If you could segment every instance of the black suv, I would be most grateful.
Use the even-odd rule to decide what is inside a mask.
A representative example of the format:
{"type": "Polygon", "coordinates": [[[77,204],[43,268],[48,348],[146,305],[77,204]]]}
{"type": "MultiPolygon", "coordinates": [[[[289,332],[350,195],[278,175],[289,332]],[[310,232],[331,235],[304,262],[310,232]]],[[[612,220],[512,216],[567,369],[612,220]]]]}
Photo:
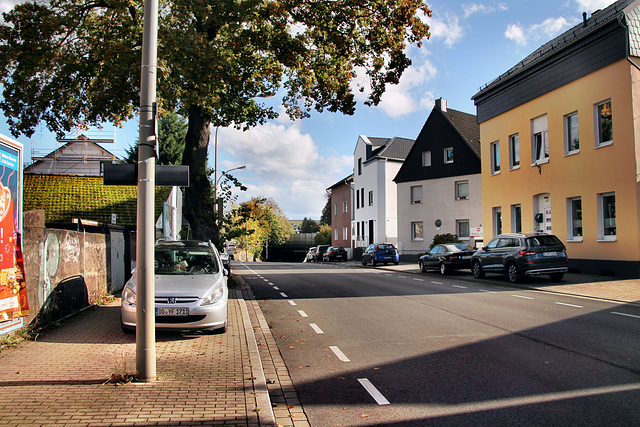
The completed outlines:
{"type": "Polygon", "coordinates": [[[486,272],[492,272],[506,274],[510,282],[515,283],[521,280],[524,276],[541,275],[549,275],[552,280],[561,280],[568,269],[568,261],[564,244],[554,235],[539,233],[525,234],[504,234],[496,237],[480,250],[474,253],[471,260],[471,268],[475,278],[483,278],[486,272]]]}

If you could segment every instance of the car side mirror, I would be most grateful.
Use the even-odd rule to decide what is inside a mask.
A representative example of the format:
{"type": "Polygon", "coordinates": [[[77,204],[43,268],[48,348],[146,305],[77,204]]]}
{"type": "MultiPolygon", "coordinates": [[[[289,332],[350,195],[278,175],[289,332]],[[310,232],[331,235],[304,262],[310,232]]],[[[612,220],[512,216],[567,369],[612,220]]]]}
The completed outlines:
{"type": "Polygon", "coordinates": [[[481,249],[485,251],[486,251],[490,249],[488,246],[485,246],[481,249]]]}
{"type": "Polygon", "coordinates": [[[229,276],[229,273],[226,268],[221,269],[223,270],[223,276],[229,276]]]}

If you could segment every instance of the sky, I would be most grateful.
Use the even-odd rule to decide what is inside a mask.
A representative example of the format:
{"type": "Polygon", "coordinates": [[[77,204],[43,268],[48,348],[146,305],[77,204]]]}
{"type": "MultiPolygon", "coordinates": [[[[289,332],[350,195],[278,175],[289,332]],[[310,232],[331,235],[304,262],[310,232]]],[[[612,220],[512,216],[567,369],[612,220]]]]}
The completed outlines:
{"type": "MultiPolygon", "coordinates": [[[[353,173],[353,153],[359,136],[416,138],[434,106],[435,99],[445,98],[449,108],[472,114],[477,113],[471,97],[487,84],[499,76],[540,46],[564,31],[581,22],[583,12],[591,13],[612,4],[614,0],[546,0],[484,1],[426,0],[434,15],[426,20],[430,26],[431,37],[419,48],[412,46],[407,49],[413,64],[404,73],[398,85],[389,86],[379,106],[366,107],[359,97],[355,115],[347,116],[337,113],[312,113],[310,118],[290,122],[284,113],[278,119],[244,132],[231,129],[219,129],[217,138],[218,168],[222,172],[242,165],[247,167],[231,173],[249,188],[246,192],[238,192],[239,203],[254,197],[271,197],[291,220],[306,218],[319,219],[326,201],[325,196],[327,188],[353,173]]],[[[5,119],[0,112],[0,133],[14,138],[23,144],[25,162],[29,163],[33,152],[41,156],[56,149],[55,137],[41,125],[31,138],[12,136],[5,119]]],[[[104,147],[119,156],[124,156],[124,149],[135,143],[138,136],[138,120],[128,121],[121,129],[106,124],[102,132],[88,133],[91,138],[115,138],[115,144],[104,147]]],[[[0,12],[9,11],[18,0],[0,0],[0,12]]],[[[210,166],[214,164],[215,129],[212,129],[209,156],[210,166]]],[[[354,87],[362,81],[353,81],[354,87]]]]}

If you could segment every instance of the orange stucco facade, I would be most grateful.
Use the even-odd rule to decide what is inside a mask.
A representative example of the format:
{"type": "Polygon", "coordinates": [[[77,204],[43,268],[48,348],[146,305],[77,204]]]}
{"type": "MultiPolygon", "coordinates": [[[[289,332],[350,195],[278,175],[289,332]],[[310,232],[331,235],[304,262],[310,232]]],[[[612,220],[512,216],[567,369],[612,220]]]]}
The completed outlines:
{"type": "Polygon", "coordinates": [[[503,233],[515,231],[519,216],[523,232],[544,231],[553,233],[566,243],[569,258],[586,262],[593,260],[640,261],[639,190],[640,160],[640,71],[628,58],[609,65],[481,123],[483,216],[485,242],[498,233],[500,218],[503,233]],[[597,146],[598,105],[609,101],[610,101],[613,141],[597,146]],[[548,158],[535,160],[534,119],[546,116],[548,158]],[[567,115],[578,113],[579,149],[568,152],[566,143],[567,115]],[[512,166],[509,137],[515,134],[519,136],[519,166],[512,166]],[[602,195],[614,195],[615,208],[602,218],[602,195]],[[571,200],[581,199],[581,213],[571,212],[571,200]],[[573,233],[572,226],[581,222],[581,233],[573,233]],[[500,171],[496,171],[496,154],[491,151],[499,152],[500,171]],[[609,226],[603,234],[603,220],[609,226]]]}

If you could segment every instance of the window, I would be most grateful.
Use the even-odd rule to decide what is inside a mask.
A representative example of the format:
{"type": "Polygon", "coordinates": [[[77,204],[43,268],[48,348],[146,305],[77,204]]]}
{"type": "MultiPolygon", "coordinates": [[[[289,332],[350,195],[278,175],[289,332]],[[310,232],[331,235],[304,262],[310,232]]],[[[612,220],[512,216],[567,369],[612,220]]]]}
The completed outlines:
{"type": "Polygon", "coordinates": [[[573,113],[566,116],[564,120],[565,132],[565,155],[574,154],[579,152],[579,134],[578,117],[578,113],[573,113]]]}
{"type": "Polygon", "coordinates": [[[356,224],[357,228],[357,232],[356,234],[357,238],[360,238],[361,234],[360,229],[360,224],[358,221],[356,224]]]}
{"type": "Polygon", "coordinates": [[[502,234],[502,218],[501,207],[493,207],[492,210],[493,228],[494,236],[496,236],[502,234]]]}
{"type": "Polygon", "coordinates": [[[511,206],[511,228],[512,232],[517,233],[522,233],[522,226],[521,205],[517,204],[511,206]]]}
{"type": "Polygon", "coordinates": [[[582,225],[582,214],[581,197],[568,198],[567,201],[568,229],[567,238],[568,240],[577,241],[582,241],[583,232],[582,225]]]}
{"type": "Polygon", "coordinates": [[[338,211],[338,206],[337,204],[338,203],[334,204],[334,215],[337,215],[338,211]]]}
{"type": "Polygon", "coordinates": [[[362,158],[359,158],[358,160],[357,171],[358,175],[362,175],[362,158]]]}
{"type": "Polygon", "coordinates": [[[415,241],[423,241],[424,238],[423,233],[423,222],[413,222],[411,223],[412,235],[412,240],[415,241]]]}
{"type": "Polygon", "coordinates": [[[348,229],[347,227],[343,227],[343,240],[347,240],[348,238],[348,229]]]}
{"type": "Polygon", "coordinates": [[[457,200],[467,200],[469,197],[469,182],[467,181],[460,181],[455,183],[456,199],[457,200]]]}
{"type": "Polygon", "coordinates": [[[431,166],[431,151],[423,151],[422,154],[422,166],[425,167],[431,166]]]}
{"type": "Polygon", "coordinates": [[[356,191],[356,208],[359,209],[360,207],[360,193],[357,189],[356,191]]]}
{"type": "Polygon", "coordinates": [[[418,203],[422,203],[423,198],[421,197],[423,196],[422,191],[422,186],[411,186],[411,203],[414,204],[418,203]]]}
{"type": "Polygon", "coordinates": [[[466,239],[470,238],[470,231],[469,220],[458,220],[457,219],[456,224],[457,235],[459,239],[466,239]]]}
{"type": "Polygon", "coordinates": [[[509,137],[509,166],[511,170],[516,169],[520,167],[520,157],[519,138],[519,134],[515,134],[510,136],[509,137]]]}
{"type": "Polygon", "coordinates": [[[444,163],[453,163],[453,147],[448,147],[444,149],[444,163]]]}
{"type": "Polygon", "coordinates": [[[617,231],[616,226],[616,210],[615,193],[603,193],[598,195],[598,210],[599,240],[616,240],[617,231]]]}
{"type": "Polygon", "coordinates": [[[610,144],[613,142],[612,123],[612,108],[611,101],[609,100],[596,104],[595,109],[596,140],[595,143],[597,147],[610,144]]]}
{"type": "Polygon", "coordinates": [[[369,206],[373,206],[373,191],[369,191],[369,201],[368,199],[369,206]]]}
{"type": "Polygon", "coordinates": [[[361,207],[364,207],[365,203],[365,201],[364,188],[361,188],[361,193],[360,197],[361,203],[361,207]]]}
{"type": "Polygon", "coordinates": [[[343,213],[347,213],[348,209],[348,205],[347,200],[344,200],[343,202],[343,206],[342,211],[343,213]]]}
{"type": "Polygon", "coordinates": [[[500,171],[500,151],[499,142],[493,142],[495,143],[491,143],[490,147],[491,153],[491,174],[498,174],[500,171]]]}
{"type": "Polygon", "coordinates": [[[548,162],[549,157],[548,134],[547,116],[545,115],[532,120],[531,122],[532,130],[532,165],[536,165],[548,162]]]}
{"type": "Polygon", "coordinates": [[[336,240],[336,242],[339,238],[339,232],[338,228],[335,228],[334,231],[334,240],[336,240]]]}

